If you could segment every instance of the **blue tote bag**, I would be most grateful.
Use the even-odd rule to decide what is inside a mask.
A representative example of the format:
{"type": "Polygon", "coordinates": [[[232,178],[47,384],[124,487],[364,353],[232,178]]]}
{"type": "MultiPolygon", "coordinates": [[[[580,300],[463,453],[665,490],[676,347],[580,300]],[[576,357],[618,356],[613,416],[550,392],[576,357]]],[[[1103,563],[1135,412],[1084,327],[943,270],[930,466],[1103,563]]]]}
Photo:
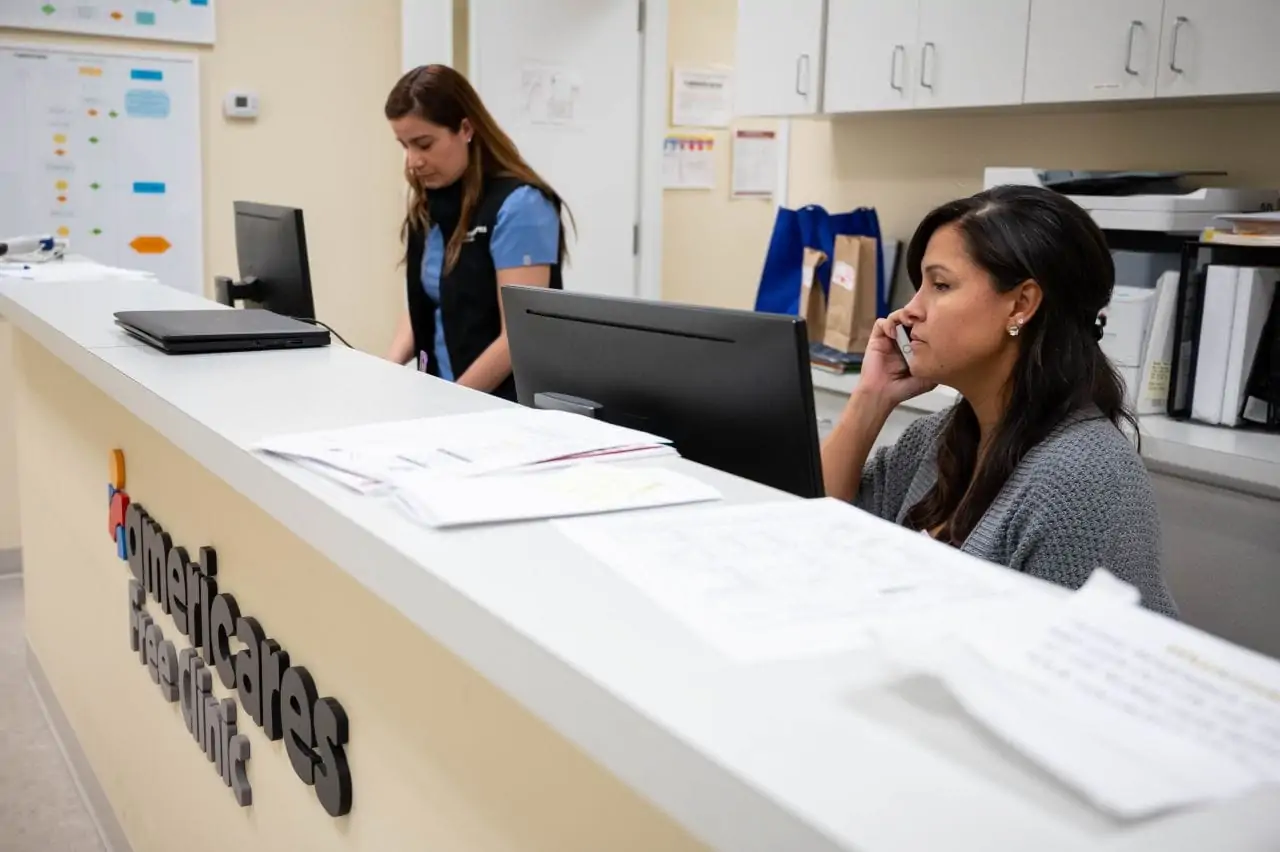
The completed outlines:
{"type": "Polygon", "coordinates": [[[825,295],[829,287],[829,277],[835,237],[839,235],[874,237],[877,243],[877,316],[887,316],[889,296],[883,270],[883,251],[877,214],[873,208],[859,208],[845,213],[831,214],[820,206],[812,205],[795,210],[779,207],[765,261],[755,306],[756,311],[796,315],[799,311],[799,302],[803,256],[805,247],[818,249],[826,254],[827,260],[814,271],[825,295]]]}

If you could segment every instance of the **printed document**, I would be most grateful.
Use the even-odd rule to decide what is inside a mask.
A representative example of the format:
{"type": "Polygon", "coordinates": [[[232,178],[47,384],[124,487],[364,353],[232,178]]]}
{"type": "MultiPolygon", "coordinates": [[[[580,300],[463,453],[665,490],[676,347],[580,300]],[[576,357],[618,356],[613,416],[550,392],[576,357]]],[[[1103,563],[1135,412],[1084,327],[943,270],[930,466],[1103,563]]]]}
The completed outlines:
{"type": "Polygon", "coordinates": [[[672,515],[584,519],[557,522],[556,526],[567,536],[647,593],[653,600],[722,652],[739,660],[750,661],[830,653],[863,645],[873,640],[875,627],[905,617],[940,624],[1024,594],[1042,595],[1038,588],[1014,574],[835,500],[811,500],[709,508],[672,515]]]}
{"type": "Polygon", "coordinates": [[[1119,603],[1091,591],[1100,570],[1079,593],[1013,622],[990,621],[963,634],[928,667],[945,682],[971,715],[1103,810],[1120,817],[1139,818],[1182,807],[1240,796],[1263,784],[1280,784],[1280,663],[1124,601],[1119,603]]]}

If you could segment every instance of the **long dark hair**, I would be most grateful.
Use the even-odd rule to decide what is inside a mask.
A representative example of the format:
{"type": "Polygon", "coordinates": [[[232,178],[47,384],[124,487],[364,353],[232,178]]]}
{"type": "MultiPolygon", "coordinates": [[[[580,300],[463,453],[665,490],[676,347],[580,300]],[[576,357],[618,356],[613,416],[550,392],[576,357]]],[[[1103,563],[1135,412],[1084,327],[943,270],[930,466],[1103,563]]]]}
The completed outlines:
{"type": "Polygon", "coordinates": [[[1122,381],[1099,345],[1098,315],[1110,300],[1114,284],[1114,263],[1104,236],[1088,214],[1072,201],[1053,191],[1032,187],[1002,186],[940,206],[925,217],[912,238],[907,254],[908,272],[916,290],[922,283],[922,260],[932,235],[948,224],[960,230],[972,260],[990,275],[994,287],[1003,294],[1031,278],[1038,283],[1044,296],[1038,310],[1018,335],[1018,357],[1007,386],[1007,406],[979,466],[980,428],[974,409],[965,399],[956,404],[939,439],[937,483],[907,514],[904,522],[913,529],[931,530],[940,527],[939,539],[961,546],[1025,455],[1070,415],[1095,408],[1116,427],[1127,421],[1136,435],[1136,421],[1126,407],[1122,381]]]}
{"type": "MultiPolygon", "coordinates": [[[[479,202],[485,178],[491,176],[514,177],[538,189],[573,221],[572,214],[555,191],[524,160],[515,144],[496,122],[469,81],[459,72],[447,66],[434,64],[419,67],[403,75],[389,93],[384,109],[385,118],[393,121],[411,114],[457,134],[465,118],[475,130],[468,163],[462,179],[462,199],[459,220],[446,247],[445,270],[452,269],[457,260],[474,211],[479,202]]],[[[406,168],[406,178],[411,189],[407,214],[402,227],[402,239],[406,240],[411,230],[427,230],[429,223],[427,192],[406,168]]],[[[563,263],[568,257],[565,230],[562,226],[559,238],[559,252],[563,263]]]]}

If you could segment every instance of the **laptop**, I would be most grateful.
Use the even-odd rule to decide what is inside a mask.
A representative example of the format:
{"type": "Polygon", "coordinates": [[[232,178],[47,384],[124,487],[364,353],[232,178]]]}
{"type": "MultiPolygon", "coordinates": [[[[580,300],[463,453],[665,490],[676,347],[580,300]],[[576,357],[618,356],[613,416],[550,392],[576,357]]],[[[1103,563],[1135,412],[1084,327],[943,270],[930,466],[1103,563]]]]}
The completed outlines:
{"type": "Polygon", "coordinates": [[[168,354],[221,353],[273,349],[293,349],[325,346],[331,342],[328,330],[262,309],[222,310],[194,310],[121,311],[114,314],[116,323],[130,335],[168,354]]]}

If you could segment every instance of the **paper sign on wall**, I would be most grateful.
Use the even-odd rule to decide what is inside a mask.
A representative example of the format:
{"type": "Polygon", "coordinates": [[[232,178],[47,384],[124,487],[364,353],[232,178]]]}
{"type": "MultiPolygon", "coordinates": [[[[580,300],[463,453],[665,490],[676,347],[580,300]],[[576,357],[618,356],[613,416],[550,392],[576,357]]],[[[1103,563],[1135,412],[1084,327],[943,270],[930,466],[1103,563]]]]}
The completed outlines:
{"type": "Polygon", "coordinates": [[[704,68],[677,68],[673,71],[671,100],[672,108],[672,125],[677,126],[708,127],[728,127],[733,115],[731,88],[732,76],[728,70],[704,68]]]}
{"type": "Polygon", "coordinates": [[[775,192],[778,168],[778,155],[777,134],[773,131],[739,129],[734,133],[733,153],[732,198],[772,198],[775,192]]]}
{"type": "Polygon", "coordinates": [[[663,189],[692,189],[705,190],[714,188],[715,180],[714,135],[670,135],[664,140],[663,161],[663,189]]]}
{"type": "Polygon", "coordinates": [[[582,83],[581,76],[578,72],[562,67],[528,62],[521,70],[521,90],[525,120],[533,124],[572,125],[582,119],[578,114],[582,83]]]}

